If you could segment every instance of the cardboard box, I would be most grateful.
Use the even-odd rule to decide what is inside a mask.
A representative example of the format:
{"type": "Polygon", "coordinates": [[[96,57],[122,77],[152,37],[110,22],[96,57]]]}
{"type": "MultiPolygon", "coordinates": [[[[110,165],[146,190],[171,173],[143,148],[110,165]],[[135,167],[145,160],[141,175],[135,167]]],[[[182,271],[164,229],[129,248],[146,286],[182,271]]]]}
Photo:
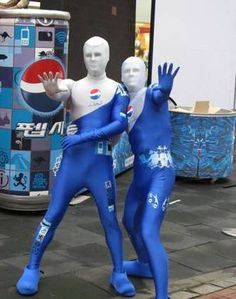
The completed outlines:
{"type": "Polygon", "coordinates": [[[225,109],[215,106],[210,105],[210,101],[204,100],[200,100],[202,101],[196,101],[194,107],[178,106],[171,106],[169,110],[175,112],[189,113],[195,115],[193,114],[200,115],[215,115],[213,114],[220,115],[227,115],[236,114],[236,111],[225,109]]]}

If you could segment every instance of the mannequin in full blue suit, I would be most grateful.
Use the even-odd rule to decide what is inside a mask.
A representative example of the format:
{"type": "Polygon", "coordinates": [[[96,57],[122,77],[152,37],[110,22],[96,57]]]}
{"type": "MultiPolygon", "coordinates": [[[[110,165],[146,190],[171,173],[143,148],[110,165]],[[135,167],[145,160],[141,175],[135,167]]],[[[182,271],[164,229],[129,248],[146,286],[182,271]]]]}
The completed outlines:
{"type": "Polygon", "coordinates": [[[110,251],[114,267],[111,276],[111,284],[119,295],[130,297],[135,295],[135,288],[128,279],[123,267],[123,260],[122,237],[116,216],[116,196],[111,149],[110,137],[119,134],[127,128],[127,118],[126,113],[129,101],[129,97],[121,85],[107,77],[105,71],[109,58],[109,45],[102,37],[92,37],[83,45],[84,60],[88,73],[86,77],[78,81],[59,79],[58,73],[54,76],[51,72],[39,77],[49,97],[53,100],[62,101],[71,100],[71,111],[73,122],[79,130],[76,135],[64,137],[63,146],[63,158],[51,194],[51,199],[47,212],[37,229],[34,238],[29,262],[26,266],[23,274],[17,283],[17,291],[23,295],[31,295],[37,292],[40,275],[40,262],[44,252],[54,235],[56,229],[63,217],[70,201],[77,192],[85,187],[91,192],[95,199],[100,219],[104,229],[107,244],[110,251]]]}
{"type": "Polygon", "coordinates": [[[175,173],[170,152],[171,136],[171,132],[170,117],[168,109],[168,100],[178,68],[174,72],[172,63],[169,67],[166,62],[163,67],[158,66],[158,84],[153,84],[146,88],[145,85],[146,80],[145,65],[143,61],[136,57],[130,57],[123,62],[122,67],[122,81],[128,90],[130,98],[128,128],[129,141],[134,155],[134,164],[133,179],[128,191],[125,203],[123,222],[138,257],[136,260],[124,262],[124,267],[128,275],[132,275],[142,277],[153,277],[156,291],[156,299],[168,299],[168,260],[167,255],[160,238],[160,230],[166,211],[169,199],[175,180],[175,173]]]}

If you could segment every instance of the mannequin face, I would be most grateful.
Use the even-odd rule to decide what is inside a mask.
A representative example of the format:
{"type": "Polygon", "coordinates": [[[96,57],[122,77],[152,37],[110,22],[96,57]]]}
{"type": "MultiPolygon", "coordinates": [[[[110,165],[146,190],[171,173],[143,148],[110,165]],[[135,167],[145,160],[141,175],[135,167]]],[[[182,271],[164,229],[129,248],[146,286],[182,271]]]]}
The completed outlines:
{"type": "Polygon", "coordinates": [[[130,57],[124,61],[122,65],[122,81],[125,85],[127,88],[129,92],[137,92],[143,88],[144,88],[146,80],[146,70],[144,62],[139,58],[135,57],[130,57]]]}
{"type": "Polygon", "coordinates": [[[104,74],[105,72],[106,66],[109,60],[109,47],[107,43],[104,39],[97,37],[93,37],[86,42],[84,46],[84,59],[85,65],[89,75],[93,77],[98,77],[104,74]]]}

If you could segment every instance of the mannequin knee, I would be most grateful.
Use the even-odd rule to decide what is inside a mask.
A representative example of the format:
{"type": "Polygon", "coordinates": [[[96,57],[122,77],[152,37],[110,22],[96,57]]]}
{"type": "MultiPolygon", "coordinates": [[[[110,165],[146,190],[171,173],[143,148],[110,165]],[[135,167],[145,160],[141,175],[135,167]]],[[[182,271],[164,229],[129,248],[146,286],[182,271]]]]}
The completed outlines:
{"type": "Polygon", "coordinates": [[[44,217],[45,220],[51,223],[52,227],[57,227],[61,221],[63,217],[64,213],[64,211],[56,210],[58,209],[54,209],[52,210],[48,211],[44,217]]]}
{"type": "Polygon", "coordinates": [[[151,239],[153,236],[154,231],[150,225],[146,224],[144,224],[141,228],[141,234],[144,241],[145,242],[151,239]]]}

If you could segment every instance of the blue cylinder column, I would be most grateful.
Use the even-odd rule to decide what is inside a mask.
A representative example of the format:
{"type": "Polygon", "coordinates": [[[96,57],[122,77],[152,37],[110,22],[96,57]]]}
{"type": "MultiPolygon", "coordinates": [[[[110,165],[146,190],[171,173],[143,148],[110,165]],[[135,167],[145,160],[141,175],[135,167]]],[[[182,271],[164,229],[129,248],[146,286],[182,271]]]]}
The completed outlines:
{"type": "Polygon", "coordinates": [[[47,205],[49,197],[49,191],[57,172],[62,154],[60,142],[64,127],[64,120],[65,110],[63,104],[53,101],[47,97],[37,75],[50,70],[54,73],[59,72],[62,78],[66,78],[68,49],[69,13],[54,11],[23,9],[25,10],[0,10],[0,17],[0,206],[11,209],[24,210],[35,210],[44,209],[47,205]]]}

